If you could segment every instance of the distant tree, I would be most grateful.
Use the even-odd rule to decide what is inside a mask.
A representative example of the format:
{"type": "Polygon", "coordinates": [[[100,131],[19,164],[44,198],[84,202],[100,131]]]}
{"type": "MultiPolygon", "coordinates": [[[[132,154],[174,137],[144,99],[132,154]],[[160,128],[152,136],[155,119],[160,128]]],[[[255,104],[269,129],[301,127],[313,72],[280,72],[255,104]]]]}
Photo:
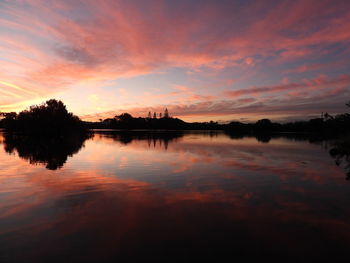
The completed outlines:
{"type": "Polygon", "coordinates": [[[157,118],[156,113],[157,112],[154,112],[153,117],[155,120],[157,118]]]}
{"type": "Polygon", "coordinates": [[[345,105],[349,107],[350,107],[350,101],[345,104],[345,105]]]}
{"type": "Polygon", "coordinates": [[[272,122],[268,119],[262,119],[258,120],[255,124],[255,128],[259,131],[268,131],[272,129],[272,122]]]}
{"type": "Polygon", "coordinates": [[[164,118],[169,118],[169,115],[168,110],[166,107],[164,114],[164,118]]]}
{"type": "Polygon", "coordinates": [[[151,119],[151,112],[149,111],[148,115],[148,119],[151,119]]]}
{"type": "Polygon", "coordinates": [[[271,123],[271,120],[267,119],[261,119],[257,121],[256,124],[257,125],[263,126],[267,126],[271,125],[272,121],[271,123]]]}
{"type": "Polygon", "coordinates": [[[162,118],[162,113],[159,113],[159,118],[162,118]]]}
{"type": "Polygon", "coordinates": [[[120,115],[115,116],[115,117],[118,121],[125,122],[129,121],[133,119],[133,116],[131,114],[127,113],[123,113],[120,115]]]}
{"type": "Polygon", "coordinates": [[[325,121],[333,119],[333,116],[332,116],[326,112],[326,114],[325,112],[323,117],[325,121]]]}

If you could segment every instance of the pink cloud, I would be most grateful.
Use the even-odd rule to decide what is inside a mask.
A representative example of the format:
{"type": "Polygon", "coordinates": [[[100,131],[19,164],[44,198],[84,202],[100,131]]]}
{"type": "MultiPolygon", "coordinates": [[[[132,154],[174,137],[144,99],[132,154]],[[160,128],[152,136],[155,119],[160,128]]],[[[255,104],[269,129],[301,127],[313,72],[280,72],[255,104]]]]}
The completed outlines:
{"type": "MultiPolygon", "coordinates": [[[[36,96],[27,96],[21,99],[22,94],[16,93],[11,98],[9,91],[2,92],[6,98],[1,98],[0,103],[8,105],[51,95],[65,89],[68,94],[73,85],[93,83],[100,87],[105,81],[148,74],[176,67],[184,69],[188,72],[197,72],[203,78],[200,69],[205,68],[209,72],[221,72],[234,68],[233,72],[248,71],[247,76],[257,72],[263,67],[273,67],[292,62],[303,62],[287,73],[324,69],[322,61],[304,67],[306,59],[321,59],[328,54],[328,45],[348,46],[350,40],[349,13],[346,0],[335,5],[333,1],[285,1],[277,3],[258,3],[241,4],[232,2],[228,6],[215,2],[198,5],[180,2],[174,3],[159,1],[150,8],[145,6],[143,1],[132,1],[122,2],[105,0],[98,3],[91,1],[80,2],[76,1],[31,1],[2,3],[0,26],[3,44],[0,48],[0,55],[7,54],[1,67],[0,80],[37,92],[36,96]]],[[[227,92],[219,98],[214,93],[214,88],[210,94],[189,94],[185,99],[189,104],[214,100],[226,100],[225,95],[236,96],[288,91],[302,88],[311,84],[290,83],[292,84],[243,89],[227,92]]],[[[185,96],[185,90],[178,90],[181,94],[164,92],[164,97],[185,96]]],[[[344,63],[341,68],[345,68],[349,63],[344,63]]]]}
{"type": "Polygon", "coordinates": [[[237,97],[245,95],[255,95],[260,94],[277,92],[292,91],[298,89],[303,89],[304,91],[308,89],[312,89],[317,90],[325,88],[332,89],[336,85],[336,89],[349,87],[350,83],[350,75],[343,75],[336,78],[332,79],[322,76],[311,80],[305,80],[299,83],[290,83],[271,86],[257,87],[253,87],[249,88],[230,91],[225,91],[225,95],[232,97],[237,97]]]}

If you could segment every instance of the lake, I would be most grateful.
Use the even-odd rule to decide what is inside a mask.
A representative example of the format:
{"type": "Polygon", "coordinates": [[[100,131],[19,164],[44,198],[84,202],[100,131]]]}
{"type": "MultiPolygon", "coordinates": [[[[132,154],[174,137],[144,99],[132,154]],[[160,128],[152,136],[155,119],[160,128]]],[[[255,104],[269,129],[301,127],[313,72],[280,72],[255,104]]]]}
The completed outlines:
{"type": "Polygon", "coordinates": [[[269,259],[273,261],[295,262],[331,259],[335,261],[347,261],[349,256],[350,232],[350,181],[346,180],[346,164],[334,154],[329,154],[334,142],[307,138],[303,136],[272,136],[244,137],[217,131],[194,132],[98,131],[89,138],[65,138],[57,141],[0,134],[0,262],[110,262],[122,259],[160,259],[164,261],[184,261],[190,258],[214,260],[226,256],[231,261],[238,259],[269,259]]]}

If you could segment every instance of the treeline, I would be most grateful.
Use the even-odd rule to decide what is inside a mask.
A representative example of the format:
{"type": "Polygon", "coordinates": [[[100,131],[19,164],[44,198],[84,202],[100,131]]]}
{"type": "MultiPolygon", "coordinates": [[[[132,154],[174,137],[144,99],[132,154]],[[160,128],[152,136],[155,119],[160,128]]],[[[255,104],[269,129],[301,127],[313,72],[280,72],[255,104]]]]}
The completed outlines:
{"type": "Polygon", "coordinates": [[[223,126],[215,122],[189,123],[177,118],[169,117],[166,110],[164,115],[157,118],[155,112],[152,119],[149,112],[149,117],[145,118],[139,117],[134,117],[128,113],[124,113],[113,118],[108,118],[104,120],[97,122],[85,122],[86,126],[90,129],[156,129],[175,130],[204,129],[221,129],[223,126]]]}
{"type": "MultiPolygon", "coordinates": [[[[149,113],[149,117],[145,118],[139,117],[136,118],[127,113],[123,113],[123,114],[97,122],[86,122],[87,127],[91,129],[161,129],[184,130],[223,130],[240,134],[252,134],[290,132],[306,133],[329,134],[338,134],[350,131],[350,114],[346,113],[333,116],[327,113],[323,114],[321,118],[316,118],[305,121],[298,121],[286,123],[281,123],[273,122],[268,119],[261,119],[254,123],[244,123],[235,121],[227,124],[221,124],[212,121],[208,122],[202,122],[188,123],[176,118],[169,117],[167,113],[164,117],[157,118],[155,113],[151,119],[151,113],[149,113]]],[[[350,103],[346,104],[350,107],[350,103]]]]}
{"type": "Polygon", "coordinates": [[[177,118],[145,118],[139,117],[135,118],[127,113],[123,113],[123,114],[97,122],[85,122],[86,126],[91,129],[161,129],[184,130],[223,130],[246,134],[265,133],[291,132],[314,133],[342,133],[350,130],[350,114],[341,114],[334,117],[329,115],[321,118],[317,118],[306,121],[300,121],[285,123],[281,123],[273,122],[268,119],[261,119],[254,123],[231,122],[227,124],[221,124],[212,121],[208,122],[199,122],[189,123],[177,118]]]}
{"type": "MultiPolygon", "coordinates": [[[[23,111],[19,113],[1,113],[0,127],[4,128],[9,131],[20,131],[28,133],[59,135],[69,132],[76,131],[83,133],[90,129],[124,129],[128,130],[135,129],[153,129],[176,130],[223,130],[240,134],[254,134],[269,133],[292,132],[304,133],[327,134],[340,134],[350,131],[350,114],[346,113],[332,116],[327,113],[323,114],[321,118],[317,118],[306,121],[300,121],[285,123],[284,124],[273,122],[268,119],[261,119],[254,123],[231,122],[227,124],[221,124],[212,121],[208,122],[201,122],[189,123],[177,118],[170,117],[167,108],[162,116],[160,113],[158,118],[155,112],[152,117],[150,111],[147,118],[138,117],[134,117],[128,113],[124,113],[120,115],[97,122],[84,122],[72,113],[68,112],[63,102],[52,99],[40,105],[31,106],[28,110],[23,111]]],[[[350,106],[350,102],[345,105],[350,106]]]]}
{"type": "Polygon", "coordinates": [[[321,118],[317,118],[311,119],[307,121],[298,121],[286,123],[283,124],[270,121],[269,119],[264,119],[260,120],[255,123],[247,124],[239,122],[232,122],[228,124],[224,127],[225,130],[238,132],[241,133],[246,133],[287,132],[311,133],[326,134],[339,134],[344,133],[350,131],[350,114],[345,113],[334,116],[326,115],[321,118]]]}

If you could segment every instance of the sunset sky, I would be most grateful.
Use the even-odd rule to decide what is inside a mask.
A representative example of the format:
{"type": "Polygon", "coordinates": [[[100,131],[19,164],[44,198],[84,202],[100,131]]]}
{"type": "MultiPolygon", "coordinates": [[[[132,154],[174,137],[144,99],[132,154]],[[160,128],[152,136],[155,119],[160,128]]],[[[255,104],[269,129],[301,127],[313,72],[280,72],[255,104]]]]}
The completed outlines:
{"type": "Polygon", "coordinates": [[[301,119],[318,116],[324,111],[333,114],[346,112],[345,102],[350,100],[350,0],[293,0],[289,1],[211,0],[164,1],[70,0],[0,0],[0,111],[18,111],[51,98],[62,99],[70,110],[85,120],[96,120],[127,112],[133,115],[146,117],[149,111],[163,112],[166,106],[171,115],[189,121],[227,121],[231,120],[252,121],[262,118],[268,118],[278,121],[301,119]]]}

